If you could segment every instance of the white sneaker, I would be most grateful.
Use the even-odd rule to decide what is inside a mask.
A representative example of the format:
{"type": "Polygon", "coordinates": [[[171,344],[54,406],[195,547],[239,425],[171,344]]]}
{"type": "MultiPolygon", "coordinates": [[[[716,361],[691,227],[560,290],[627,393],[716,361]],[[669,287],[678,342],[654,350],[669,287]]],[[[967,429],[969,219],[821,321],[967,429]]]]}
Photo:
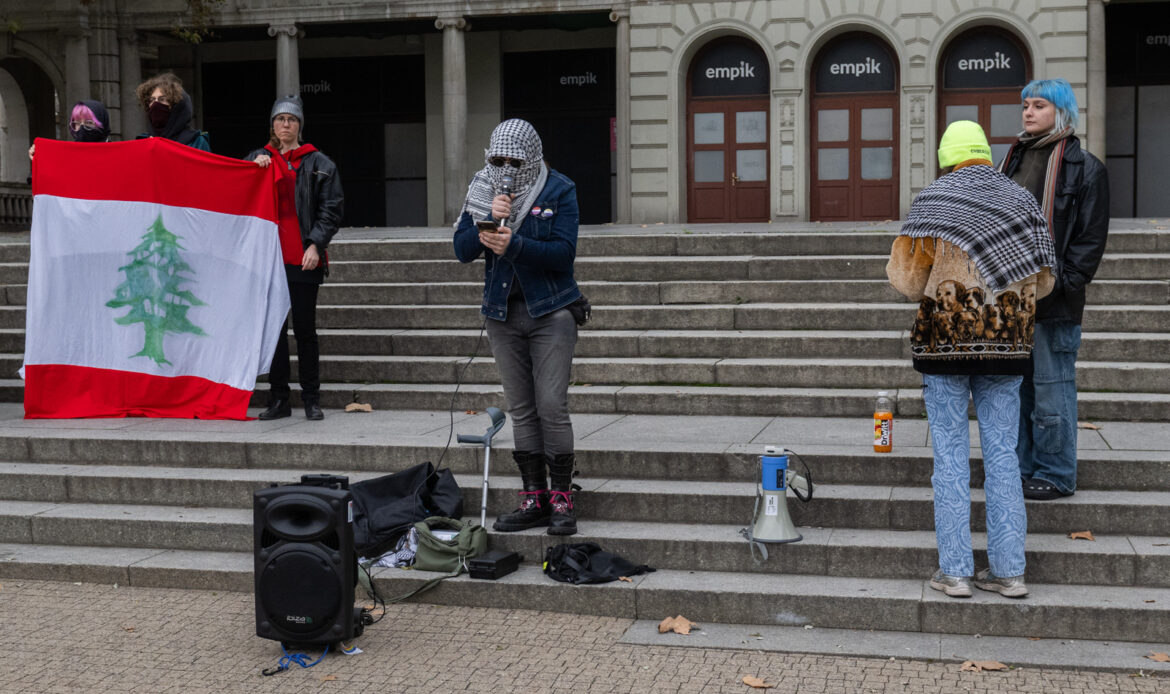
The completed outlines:
{"type": "Polygon", "coordinates": [[[940,569],[935,573],[930,580],[930,588],[940,591],[951,597],[957,597],[964,598],[972,596],[971,581],[970,577],[962,577],[947,575],[940,569]]]}
{"type": "Polygon", "coordinates": [[[1011,577],[997,577],[992,574],[989,569],[982,569],[976,573],[974,584],[979,589],[993,592],[997,592],[1006,597],[1013,598],[1022,598],[1028,595],[1028,590],[1025,583],[1023,575],[1011,577]]]}

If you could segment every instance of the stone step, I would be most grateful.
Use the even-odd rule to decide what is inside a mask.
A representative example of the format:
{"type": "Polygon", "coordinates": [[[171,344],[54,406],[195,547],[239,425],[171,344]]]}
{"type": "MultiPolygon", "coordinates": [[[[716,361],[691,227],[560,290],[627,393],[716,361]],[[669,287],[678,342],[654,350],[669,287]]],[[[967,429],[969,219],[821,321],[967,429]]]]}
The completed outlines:
{"type": "MultiPolygon", "coordinates": [[[[844,388],[800,388],[708,386],[610,385],[571,385],[569,389],[569,407],[572,412],[602,414],[643,414],[709,416],[769,416],[822,417],[863,416],[872,414],[874,391],[870,389],[844,388]]],[[[370,404],[377,409],[402,410],[442,410],[453,406],[458,411],[478,409],[489,406],[505,407],[502,388],[493,384],[462,384],[454,395],[452,385],[424,384],[348,384],[322,383],[321,406],[340,409],[353,402],[370,404]]],[[[1170,395],[1161,393],[1081,392],[1078,396],[1079,416],[1084,419],[1154,422],[1170,421],[1170,395]]],[[[896,413],[901,416],[925,416],[920,387],[896,390],[898,402],[896,413]]],[[[20,400],[19,382],[0,381],[0,395],[10,402],[20,400]]],[[[252,401],[252,406],[262,406],[268,399],[266,386],[258,386],[252,401]]]]}
{"type": "MultiPolygon", "coordinates": [[[[250,492],[257,487],[255,474],[240,480],[221,472],[165,470],[163,476],[146,469],[140,482],[125,477],[126,470],[88,470],[72,483],[43,465],[6,463],[3,474],[16,489],[3,497],[24,493],[30,496],[65,496],[71,500],[59,503],[50,500],[6,501],[0,517],[8,535],[0,536],[0,542],[41,542],[53,544],[101,544],[98,535],[117,545],[131,531],[119,529],[133,521],[145,533],[157,533],[159,523],[191,519],[195,523],[226,523],[229,511],[250,507],[250,492]],[[74,524],[94,525],[109,523],[120,530],[77,530],[78,540],[65,539],[74,524]],[[167,472],[176,490],[162,490],[157,501],[153,490],[168,485],[167,472]],[[214,495],[218,489],[231,490],[222,499],[214,495]],[[182,503],[182,507],[157,504],[182,503]],[[233,508],[218,508],[226,502],[233,508]]],[[[576,479],[583,491],[575,497],[575,510],[580,519],[697,524],[747,524],[751,517],[755,486],[752,482],[706,482],[612,479],[585,477],[576,479]]],[[[790,499],[787,506],[796,525],[818,528],[929,530],[933,527],[932,490],[928,487],[820,484],[809,504],[790,499]]],[[[1063,533],[1087,529],[1101,535],[1149,535],[1170,527],[1170,492],[1149,492],[1083,490],[1059,502],[1027,502],[1030,532],[1063,533]]],[[[513,507],[521,480],[503,475],[493,478],[487,506],[492,513],[513,507]]],[[[206,538],[197,533],[174,539],[182,545],[154,544],[145,536],[133,546],[157,546],[185,549],[226,549],[218,545],[205,547],[206,538]]],[[[465,493],[465,511],[479,508],[479,480],[470,475],[456,477],[465,493]]],[[[972,490],[972,529],[983,528],[984,509],[982,489],[972,490]]]]}
{"type": "MultiPolygon", "coordinates": [[[[61,422],[11,420],[20,415],[20,405],[0,405],[8,425],[0,430],[0,459],[17,463],[173,467],[242,470],[320,471],[323,461],[345,461],[344,470],[385,474],[430,459],[460,474],[482,476],[482,451],[477,447],[443,446],[455,434],[481,434],[483,415],[437,411],[380,411],[352,415],[329,409],[326,427],[297,418],[265,422],[192,422],[177,420],[114,419],[61,422]]],[[[880,454],[872,451],[872,420],[869,415],[851,418],[701,417],[591,415],[574,413],[578,469],[590,477],[622,479],[750,482],[758,477],[758,457],[765,444],[786,445],[810,466],[816,482],[847,485],[928,486],[933,465],[927,421],[920,418],[894,420],[894,453],[880,454]]],[[[1165,424],[1098,421],[1095,429],[1078,430],[1078,479],[1081,490],[1170,491],[1170,455],[1165,424]]],[[[512,471],[510,427],[497,436],[493,470],[505,476],[512,471]]],[[[971,482],[979,487],[983,480],[976,422],[971,421],[971,482]]]]}
{"type": "MultiPolygon", "coordinates": [[[[907,329],[913,323],[916,307],[907,303],[858,304],[854,303],[760,303],[756,304],[720,304],[652,306],[595,306],[589,330],[872,330],[907,329]]],[[[318,305],[317,318],[319,328],[346,329],[392,328],[416,329],[470,329],[481,326],[484,319],[474,307],[450,305],[318,305]]],[[[1087,306],[1082,325],[1085,331],[1108,330],[1123,324],[1138,332],[1170,333],[1170,306],[1128,305],[1124,306],[1087,306]]],[[[16,329],[25,326],[25,306],[0,306],[0,328],[16,329]]]]}
{"type": "MultiPolygon", "coordinates": [[[[647,330],[616,331],[596,330],[590,327],[580,330],[575,355],[580,358],[598,357],[791,358],[814,355],[829,358],[873,357],[909,359],[909,332],[845,330],[669,331],[647,330]]],[[[319,335],[322,355],[469,356],[476,352],[482,357],[491,357],[488,343],[479,330],[321,329],[319,335]]],[[[1170,333],[1128,333],[1084,332],[1079,356],[1082,360],[1104,362],[1162,362],[1170,353],[1170,333]]],[[[25,333],[22,328],[0,329],[0,352],[23,354],[25,333]]],[[[295,340],[289,345],[295,352],[295,340]]]]}
{"type": "MultiPolygon", "coordinates": [[[[574,273],[578,281],[742,281],[871,279],[884,281],[888,255],[884,253],[879,255],[788,255],[766,256],[740,255],[678,256],[581,256],[575,262],[574,273]]],[[[479,261],[461,264],[451,258],[430,260],[371,260],[333,261],[330,267],[330,280],[343,283],[392,283],[446,281],[466,282],[483,281],[483,269],[479,261]]],[[[1104,256],[1095,276],[1100,279],[1143,280],[1167,280],[1170,254],[1112,253],[1104,256]]],[[[22,281],[10,279],[3,283],[12,284],[22,281]]],[[[0,271],[0,279],[9,277],[0,271]]]]}
{"type": "MultiPolygon", "coordinates": [[[[554,582],[542,574],[533,557],[527,557],[519,571],[495,581],[477,581],[465,575],[445,581],[413,601],[441,605],[510,607],[659,621],[666,615],[684,614],[698,623],[769,624],[909,632],[973,634],[1062,639],[1072,638],[1161,643],[1170,640],[1170,591],[1164,588],[1062,585],[1029,582],[1030,596],[1014,601],[981,591],[968,600],[955,600],[930,589],[924,579],[890,579],[674,570],[663,569],[624,581],[583,588],[554,582]]],[[[136,586],[193,588],[252,592],[254,560],[251,552],[160,551],[125,547],[68,547],[0,544],[0,576],[10,579],[55,578],[136,586]]],[[[403,594],[438,574],[394,569],[374,569],[374,586],[383,597],[403,594]]]]}
{"type": "MultiPolygon", "coordinates": [[[[56,465],[0,464],[0,476],[8,491],[0,519],[0,541],[59,545],[115,543],[170,549],[247,551],[251,542],[251,491],[273,484],[295,482],[299,475],[275,470],[224,471],[56,465]],[[207,545],[206,523],[219,524],[224,531],[207,545]],[[151,505],[127,504],[148,498],[151,505]],[[230,509],[215,505],[231,501],[230,509]]],[[[698,524],[686,518],[634,519],[589,514],[588,506],[609,508],[635,498],[629,494],[607,493],[602,489],[580,493],[580,533],[573,541],[593,541],[618,553],[659,568],[711,571],[774,572],[879,578],[913,578],[930,574],[937,565],[936,539],[929,522],[912,529],[899,528],[895,518],[907,519],[916,510],[890,508],[891,526],[812,525],[806,521],[826,514],[797,511],[805,507],[790,497],[788,507],[800,525],[801,542],[769,546],[769,560],[755,560],[738,530],[750,523],[750,500],[738,495],[733,499],[742,516],[736,524],[723,519],[698,524]]],[[[1110,532],[1098,520],[1120,506],[1131,515],[1141,510],[1117,501],[1118,493],[1113,498],[1082,504],[1080,509],[1056,514],[1047,510],[1062,505],[1029,502],[1028,573],[1030,581],[1170,587],[1170,537],[1110,532]],[[1066,533],[1036,528],[1067,518],[1078,511],[1088,512],[1079,528],[1096,528],[1096,542],[1070,540],[1066,533]]],[[[492,545],[537,558],[550,541],[542,528],[516,533],[491,533],[492,545]]],[[[856,488],[821,487],[809,506],[819,503],[821,494],[844,513],[865,507],[856,500],[873,495],[856,488]],[[855,504],[845,503],[848,494],[855,504]]],[[[488,508],[507,509],[520,485],[518,478],[504,477],[495,480],[488,508]]],[[[474,477],[459,475],[469,519],[480,503],[474,477]]],[[[716,496],[676,492],[686,499],[716,500],[716,496]]],[[[985,534],[974,532],[974,547],[986,547],[985,534]]],[[[350,475],[351,482],[374,477],[374,473],[350,475]]],[[[977,563],[986,564],[985,550],[979,549],[977,563]]],[[[871,520],[872,513],[863,512],[863,521],[871,520]]]]}

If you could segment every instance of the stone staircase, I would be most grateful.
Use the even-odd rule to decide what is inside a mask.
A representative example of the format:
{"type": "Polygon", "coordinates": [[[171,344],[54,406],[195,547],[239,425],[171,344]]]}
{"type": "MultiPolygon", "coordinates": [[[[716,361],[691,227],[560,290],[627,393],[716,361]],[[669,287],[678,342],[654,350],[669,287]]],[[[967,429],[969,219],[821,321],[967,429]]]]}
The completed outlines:
{"type": "MultiPolygon", "coordinates": [[[[450,580],[423,597],[427,602],[556,610],[653,619],[680,612],[696,621],[1170,643],[1170,362],[1170,232],[1115,228],[1086,312],[1079,373],[1081,417],[1102,427],[1081,432],[1080,489],[1073,498],[1029,505],[1028,578],[1033,595],[1021,602],[984,594],[959,602],[929,589],[924,580],[936,566],[930,487],[931,454],[917,376],[908,363],[907,332],[915,308],[885,285],[883,264],[893,236],[889,231],[691,229],[586,229],[579,244],[578,278],[595,307],[595,321],[580,333],[570,397],[579,444],[581,541],[588,540],[659,570],[628,583],[569,588],[541,576],[537,563],[550,539],[537,531],[491,536],[492,546],[519,550],[527,559],[520,571],[498,582],[450,580]],[[757,456],[767,442],[793,447],[812,468],[818,485],[812,503],[789,502],[805,541],[773,548],[768,562],[755,563],[738,531],[750,520],[757,456]],[[892,389],[898,398],[894,454],[874,454],[867,440],[875,390],[892,389]],[[1071,541],[1068,531],[1092,529],[1096,542],[1071,541]]],[[[322,425],[292,419],[265,423],[116,420],[25,422],[18,404],[0,405],[0,575],[251,591],[251,490],[296,480],[302,472],[341,472],[358,481],[443,455],[450,417],[457,433],[481,433],[485,418],[463,413],[503,402],[478,313],[482,267],[455,263],[445,231],[409,239],[371,232],[333,245],[332,276],[319,301],[324,405],[336,409],[356,400],[374,405],[373,415],[329,414],[322,425]],[[479,356],[464,373],[451,415],[452,385],[478,344],[479,356]]],[[[8,376],[21,362],[27,244],[0,244],[0,360],[8,376]]],[[[477,449],[453,447],[444,456],[465,490],[468,514],[478,509],[481,462],[477,449]]],[[[510,508],[519,485],[502,433],[493,466],[490,512],[510,508]]],[[[383,594],[396,595],[429,576],[387,569],[376,580],[383,594]]],[[[19,380],[0,381],[0,400],[21,399],[19,380]]],[[[982,527],[982,491],[974,488],[973,526],[982,527]]],[[[971,479],[983,481],[976,447],[971,479]]]]}

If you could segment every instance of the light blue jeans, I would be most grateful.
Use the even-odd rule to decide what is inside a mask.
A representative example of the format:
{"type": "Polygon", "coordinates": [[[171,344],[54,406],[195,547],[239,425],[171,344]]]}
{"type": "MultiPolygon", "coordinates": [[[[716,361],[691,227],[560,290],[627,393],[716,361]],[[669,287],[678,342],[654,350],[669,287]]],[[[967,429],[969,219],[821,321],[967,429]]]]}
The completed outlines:
{"type": "Polygon", "coordinates": [[[1081,325],[1068,321],[1045,321],[1034,324],[1033,375],[1024,379],[1020,394],[1019,438],[1016,449],[1022,478],[1047,480],[1064,493],[1075,491],[1077,460],[1077,396],[1075,364],[1081,340],[1081,325]]]}
{"type": "Polygon", "coordinates": [[[974,570],[970,524],[970,438],[967,412],[969,394],[975,404],[984,463],[988,554],[991,571],[997,577],[1022,576],[1025,568],[1026,515],[1015,450],[1016,446],[1021,376],[977,375],[923,375],[924,394],[934,453],[934,471],[931,479],[934,495],[934,515],[940,567],[944,573],[954,576],[973,576],[974,570]]]}

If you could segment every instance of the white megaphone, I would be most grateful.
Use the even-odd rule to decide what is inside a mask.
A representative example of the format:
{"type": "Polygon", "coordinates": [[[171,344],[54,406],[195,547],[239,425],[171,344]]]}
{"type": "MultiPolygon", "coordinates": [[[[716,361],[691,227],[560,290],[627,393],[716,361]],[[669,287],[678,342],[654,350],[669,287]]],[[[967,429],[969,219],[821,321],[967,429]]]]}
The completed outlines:
{"type": "MultiPolygon", "coordinates": [[[[766,446],[764,456],[760,457],[761,469],[760,487],[757,492],[756,512],[750,532],[745,534],[749,542],[776,544],[797,542],[803,539],[791,519],[787,505],[787,490],[790,486],[798,498],[805,502],[811,499],[813,487],[811,479],[788,468],[788,451],[781,446],[766,446]]],[[[761,544],[760,548],[766,559],[767,553],[761,544]]]]}

